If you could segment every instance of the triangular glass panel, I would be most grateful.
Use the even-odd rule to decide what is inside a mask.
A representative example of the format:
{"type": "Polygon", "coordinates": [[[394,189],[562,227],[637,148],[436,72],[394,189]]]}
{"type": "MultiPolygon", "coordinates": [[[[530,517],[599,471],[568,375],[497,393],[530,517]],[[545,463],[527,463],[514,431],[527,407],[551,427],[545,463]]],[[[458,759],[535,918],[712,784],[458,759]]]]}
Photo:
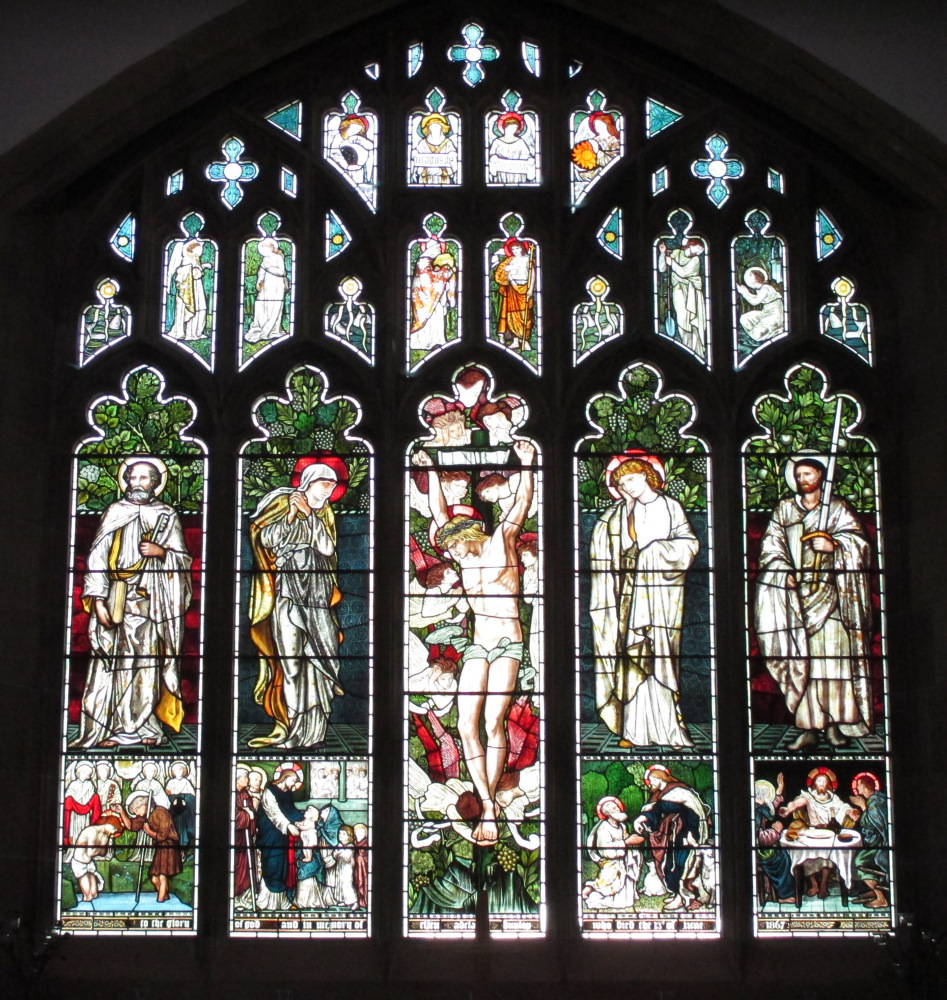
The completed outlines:
{"type": "Polygon", "coordinates": [[[351,242],[351,235],[333,210],[328,210],[325,219],[325,255],[327,261],[332,259],[346,249],[351,242]]]}
{"type": "Polygon", "coordinates": [[[836,251],[844,240],[843,235],[829,215],[823,209],[818,209],[816,215],[816,250],[817,260],[824,260],[836,251]]]}
{"type": "Polygon", "coordinates": [[[613,256],[620,260],[623,256],[623,215],[621,207],[616,207],[609,214],[603,222],[597,233],[597,240],[600,246],[613,256]]]}
{"type": "Polygon", "coordinates": [[[683,117],[683,113],[676,110],[653,99],[647,98],[646,104],[645,129],[647,138],[651,138],[677,122],[683,117]]]}
{"type": "Polygon", "coordinates": [[[122,221],[110,237],[109,243],[114,252],[121,257],[129,261],[134,260],[135,250],[135,240],[136,220],[130,213],[122,221]]]}
{"type": "Polygon", "coordinates": [[[380,65],[376,62],[366,64],[365,69],[366,75],[373,80],[378,80],[380,73],[380,65]]]}
{"type": "Polygon", "coordinates": [[[299,141],[302,136],[302,106],[301,101],[297,100],[279,108],[265,116],[265,120],[281,131],[299,141]]]}
{"type": "Polygon", "coordinates": [[[573,78],[579,74],[583,67],[583,63],[577,60],[570,63],[568,67],[568,74],[569,78],[573,78]]]}

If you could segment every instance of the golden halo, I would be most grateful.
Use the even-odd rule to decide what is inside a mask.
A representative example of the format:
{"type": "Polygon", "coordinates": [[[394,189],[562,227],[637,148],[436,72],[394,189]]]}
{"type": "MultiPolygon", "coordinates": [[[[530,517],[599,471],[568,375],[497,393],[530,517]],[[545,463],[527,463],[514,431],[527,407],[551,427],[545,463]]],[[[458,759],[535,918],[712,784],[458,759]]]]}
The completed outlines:
{"type": "Polygon", "coordinates": [[[134,455],[123,460],[119,467],[116,477],[120,496],[125,494],[124,473],[128,467],[140,462],[146,462],[158,468],[160,478],[154,493],[155,497],[159,496],[167,486],[168,474],[167,466],[162,459],[153,456],[143,455],[134,455]]]}

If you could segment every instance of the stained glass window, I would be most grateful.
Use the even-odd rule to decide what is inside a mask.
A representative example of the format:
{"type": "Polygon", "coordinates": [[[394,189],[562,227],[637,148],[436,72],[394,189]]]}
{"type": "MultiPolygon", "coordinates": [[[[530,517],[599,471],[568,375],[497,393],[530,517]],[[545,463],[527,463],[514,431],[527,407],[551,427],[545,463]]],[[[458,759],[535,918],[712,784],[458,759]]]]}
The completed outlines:
{"type": "Polygon", "coordinates": [[[576,573],[580,804],[578,829],[580,918],[583,934],[591,937],[714,936],[719,933],[716,789],[713,592],[709,456],[707,446],[688,430],[696,415],[694,403],[684,395],[666,392],[656,369],[639,363],[620,374],[618,394],[604,393],[593,397],[586,412],[595,431],[579,443],[576,454],[576,573]]]}
{"type": "Polygon", "coordinates": [[[511,9],[508,21],[389,24],[384,44],[356,33],[313,44],[208,116],[197,107],[179,146],[142,155],[135,184],[93,177],[97,215],[66,284],[69,374],[87,402],[90,431],[76,447],[56,898],[64,927],[78,933],[194,933],[197,922],[199,812],[215,843],[203,843],[202,915],[227,912],[228,935],[388,939],[392,913],[405,937],[480,940],[577,934],[583,939],[739,937],[743,925],[761,936],[873,933],[894,922],[891,776],[877,455],[859,399],[879,393],[885,309],[858,218],[822,179],[823,164],[790,135],[780,144],[713,93],[567,35],[549,38],[511,9]],[[224,668],[230,717],[201,711],[204,627],[224,668]],[[753,885],[740,899],[724,875],[741,866],[753,885]],[[204,596],[205,522],[217,593],[204,596]],[[743,663],[745,633],[750,730],[744,742],[743,663]],[[720,900],[730,892],[735,925],[724,927],[720,900]],[[718,743],[721,719],[740,731],[718,743]]]}
{"type": "Polygon", "coordinates": [[[544,930],[543,783],[541,718],[543,692],[542,475],[537,444],[519,431],[529,414],[522,397],[496,394],[492,372],[475,364],[456,370],[449,388],[424,400],[420,414],[426,432],[409,446],[405,483],[408,549],[405,582],[405,770],[409,863],[406,870],[405,927],[408,936],[473,937],[477,931],[477,911],[484,898],[491,937],[522,937],[544,930]]]}
{"type": "Polygon", "coordinates": [[[144,366],[126,373],[118,393],[93,400],[86,417],[93,432],[79,442],[74,457],[71,570],[67,616],[66,690],[61,763],[58,915],[64,929],[74,934],[194,933],[196,927],[200,774],[198,762],[203,615],[206,459],[204,445],[188,433],[197,411],[191,400],[167,394],[162,374],[144,366]]]}
{"type": "Polygon", "coordinates": [[[373,560],[373,474],[371,449],[353,430],[362,418],[359,405],[349,397],[331,395],[324,373],[305,365],[289,372],[283,394],[263,396],[253,407],[253,420],[263,435],[246,443],[240,458],[235,693],[236,706],[233,767],[231,928],[235,934],[362,937],[369,933],[371,692],[373,560]]]}
{"type": "Polygon", "coordinates": [[[784,393],[763,395],[755,404],[754,417],[761,430],[746,443],[743,450],[748,603],[748,641],[754,813],[755,923],[758,934],[862,933],[886,930],[892,923],[890,776],[884,648],[883,583],[877,460],[872,442],[858,432],[863,407],[851,396],[833,389],[822,370],[804,363],[787,372],[784,393]]]}

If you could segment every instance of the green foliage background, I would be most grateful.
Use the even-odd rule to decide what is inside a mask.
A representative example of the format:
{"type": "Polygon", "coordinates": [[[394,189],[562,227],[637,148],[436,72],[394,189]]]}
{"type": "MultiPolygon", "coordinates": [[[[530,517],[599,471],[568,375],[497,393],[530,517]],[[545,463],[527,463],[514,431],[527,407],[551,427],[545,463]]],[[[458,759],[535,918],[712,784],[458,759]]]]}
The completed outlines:
{"type": "Polygon", "coordinates": [[[612,457],[632,448],[658,455],[664,463],[666,475],[665,492],[680,502],[686,510],[705,510],[707,506],[707,460],[705,447],[698,438],[688,435],[681,430],[695,417],[695,406],[689,399],[680,395],[659,395],[660,380],[656,371],[647,365],[639,364],[626,369],[620,378],[621,397],[605,393],[594,398],[588,408],[589,420],[603,431],[599,437],[582,441],[578,447],[579,495],[580,509],[584,512],[598,511],[615,503],[606,486],[605,470],[612,457]]]}
{"type": "Polygon", "coordinates": [[[122,385],[124,398],[105,397],[94,406],[91,415],[92,425],[101,437],[85,441],[78,449],[77,511],[82,512],[99,512],[121,496],[124,489],[117,481],[119,467],[125,458],[135,455],[153,455],[162,459],[168,467],[168,481],[161,498],[182,512],[198,512],[202,507],[204,480],[204,450],[200,442],[184,440],[184,433],[193,422],[196,412],[193,403],[182,397],[163,399],[161,394],[162,376],[154,369],[142,366],[127,374],[122,385]]]}
{"type": "MultiPolygon", "coordinates": [[[[766,435],[746,443],[744,450],[747,507],[752,510],[769,510],[791,493],[784,477],[784,468],[790,457],[804,451],[826,456],[830,453],[833,427],[839,394],[829,395],[825,375],[813,366],[804,364],[791,369],[787,377],[789,399],[773,394],[762,397],[756,404],[754,416],[766,435]]],[[[838,445],[834,494],[850,503],[855,510],[865,513],[876,511],[875,450],[868,439],[846,431],[859,421],[860,407],[851,397],[841,396],[843,401],[842,424],[843,433],[838,445]]]]}
{"type": "Polygon", "coordinates": [[[298,458],[320,450],[339,455],[345,460],[349,473],[348,490],[336,506],[337,511],[364,511],[368,509],[369,448],[361,439],[348,437],[348,432],[361,418],[356,406],[346,398],[326,399],[326,380],[318,370],[302,365],[290,372],[287,381],[288,391],[285,398],[266,396],[254,406],[254,419],[267,437],[251,441],[243,453],[243,507],[251,513],[262,498],[273,489],[288,485],[298,458]]]}

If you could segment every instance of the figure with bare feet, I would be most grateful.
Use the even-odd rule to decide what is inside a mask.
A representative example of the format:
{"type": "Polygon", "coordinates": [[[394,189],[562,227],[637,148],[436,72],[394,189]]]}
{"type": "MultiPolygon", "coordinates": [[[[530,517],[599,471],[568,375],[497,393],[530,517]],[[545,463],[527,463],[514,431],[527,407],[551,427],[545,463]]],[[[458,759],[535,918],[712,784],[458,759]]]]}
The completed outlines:
{"type": "Polygon", "coordinates": [[[512,448],[523,466],[513,503],[490,535],[479,520],[466,514],[451,517],[440,477],[430,456],[423,449],[414,456],[414,463],[428,470],[429,502],[436,530],[435,543],[459,565],[461,586],[473,617],[472,643],[464,652],[458,683],[457,710],[464,761],[480,802],[480,820],[473,832],[474,842],[489,847],[499,840],[497,788],[506,763],[508,747],[505,719],[515,688],[523,652],[523,633],[520,618],[520,574],[516,544],[530,508],[533,494],[535,447],[528,441],[517,441],[512,448]],[[486,736],[486,746],[481,739],[481,723],[486,736]]]}

